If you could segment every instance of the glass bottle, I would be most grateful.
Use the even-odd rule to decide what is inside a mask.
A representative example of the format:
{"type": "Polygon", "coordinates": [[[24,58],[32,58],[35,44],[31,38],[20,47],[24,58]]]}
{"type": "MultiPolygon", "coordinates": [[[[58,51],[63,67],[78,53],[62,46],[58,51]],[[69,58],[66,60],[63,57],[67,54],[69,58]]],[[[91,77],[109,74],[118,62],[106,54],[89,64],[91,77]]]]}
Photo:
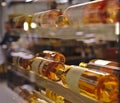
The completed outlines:
{"type": "Polygon", "coordinates": [[[49,59],[63,63],[65,63],[65,57],[62,53],[54,51],[46,50],[43,51],[36,54],[36,57],[43,57],[47,59],[49,59]]]}
{"type": "Polygon", "coordinates": [[[61,15],[56,19],[55,23],[57,28],[58,27],[69,27],[69,21],[68,17],[64,16],[65,15],[61,15]]]}
{"type": "Polygon", "coordinates": [[[100,71],[99,72],[91,69],[81,67],[77,66],[73,66],[73,65],[68,69],[66,69],[66,71],[60,75],[62,81],[64,85],[65,85],[69,88],[73,90],[89,97],[93,99],[95,99],[103,103],[110,103],[117,102],[118,88],[118,80],[116,76],[115,75],[100,71]]]}
{"type": "Polygon", "coordinates": [[[23,68],[27,70],[30,70],[31,69],[30,64],[30,60],[31,62],[34,57],[35,56],[29,53],[21,52],[15,52],[17,53],[12,53],[13,63],[15,65],[23,68]]]}
{"type": "Polygon", "coordinates": [[[84,5],[83,15],[82,13],[83,23],[86,24],[101,23],[106,23],[106,19],[105,21],[106,17],[106,13],[103,13],[103,9],[105,5],[104,1],[97,0],[99,1],[94,3],[88,4],[85,6],[84,5]]]}
{"type": "Polygon", "coordinates": [[[37,101],[37,97],[33,92],[34,88],[29,85],[25,85],[27,84],[24,85],[15,87],[13,90],[25,100],[29,102],[29,103],[33,103],[31,102],[35,103],[36,99],[37,101]]]}
{"type": "Polygon", "coordinates": [[[37,22],[38,27],[44,27],[42,28],[47,27],[51,27],[49,26],[54,27],[55,27],[55,21],[61,14],[62,16],[62,10],[59,10],[55,9],[53,10],[49,10],[41,12],[35,13],[33,16],[33,20],[36,24],[37,22]]]}
{"type": "Polygon", "coordinates": [[[94,59],[92,60],[87,63],[81,62],[79,65],[79,66],[84,67],[91,68],[92,69],[104,71],[104,72],[115,73],[115,71],[119,70],[120,67],[118,66],[120,66],[118,62],[106,60],[96,59],[94,59]]]}
{"type": "Polygon", "coordinates": [[[106,10],[107,16],[106,22],[108,23],[112,23],[119,22],[118,13],[120,9],[119,1],[117,0],[104,0],[105,4],[106,4],[104,8],[105,12],[106,10]]]}
{"type": "Polygon", "coordinates": [[[69,20],[69,24],[72,26],[77,26],[77,27],[90,24],[99,24],[110,23],[114,23],[119,21],[119,20],[118,16],[117,18],[118,12],[120,8],[118,1],[119,0],[95,0],[93,1],[84,3],[75,5],[73,5],[64,10],[63,15],[65,15],[69,20]],[[73,14],[74,12],[74,16],[73,14]]]}
{"type": "Polygon", "coordinates": [[[67,103],[64,101],[64,97],[61,96],[52,91],[48,89],[46,89],[46,96],[52,100],[56,102],[54,103],[67,103]]]}
{"type": "Polygon", "coordinates": [[[34,59],[31,63],[31,69],[35,72],[41,75],[42,76],[52,80],[56,80],[54,81],[59,80],[61,79],[56,75],[58,75],[62,73],[63,70],[64,72],[65,67],[63,63],[58,62],[51,60],[40,57],[38,57],[34,58],[34,59]]]}

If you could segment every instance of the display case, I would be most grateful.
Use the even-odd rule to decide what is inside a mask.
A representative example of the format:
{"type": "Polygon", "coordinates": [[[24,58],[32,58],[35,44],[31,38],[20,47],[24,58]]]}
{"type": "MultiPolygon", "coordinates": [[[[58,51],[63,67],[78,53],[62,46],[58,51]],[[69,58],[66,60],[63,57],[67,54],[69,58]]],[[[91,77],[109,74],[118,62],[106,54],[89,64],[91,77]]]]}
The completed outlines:
{"type": "MultiPolygon", "coordinates": [[[[26,22],[25,19],[23,20],[24,26],[28,28],[24,30],[20,29],[16,31],[24,38],[28,38],[25,40],[30,43],[26,43],[31,51],[35,53],[41,50],[47,49],[61,52],[65,55],[67,59],[66,64],[78,65],[81,61],[83,61],[87,62],[95,58],[100,59],[107,59],[115,61],[120,62],[118,57],[119,53],[119,48],[118,50],[119,45],[117,41],[118,38],[119,40],[120,30],[120,23],[119,16],[120,8],[119,1],[115,0],[109,0],[111,1],[103,0],[98,0],[96,1],[89,2],[82,4],[74,5],[67,8],[63,11],[49,10],[44,12],[36,13],[32,15],[32,21],[31,21],[25,25],[26,22]],[[113,48],[107,48],[106,50],[106,47],[111,47],[110,43],[107,42],[110,41],[114,41],[114,43],[112,43],[113,48]],[[29,28],[29,24],[30,22],[30,24],[35,23],[34,26],[36,28],[29,28]],[[94,47],[94,53],[96,53],[92,55],[92,51],[94,47]],[[85,57],[82,53],[86,53],[85,57]],[[113,4],[112,6],[110,2],[114,3],[113,4]],[[109,53],[111,49],[111,54],[109,54],[109,53]],[[98,54],[102,52],[104,53],[100,54],[98,54]],[[85,51],[86,49],[86,52],[82,52],[85,51]],[[93,55],[90,57],[88,56],[93,55]],[[109,52],[106,51],[108,50],[109,52]]],[[[81,93],[78,93],[72,90],[61,85],[61,82],[55,82],[51,80],[42,77],[36,73],[32,72],[34,71],[29,71],[19,67],[12,64],[11,64],[8,70],[8,83],[9,87],[14,88],[14,86],[21,85],[27,82],[29,84],[35,87],[35,91],[39,91],[40,92],[36,92],[37,95],[43,95],[42,97],[48,101],[48,103],[50,103],[55,102],[50,100],[40,91],[44,91],[48,89],[58,94],[71,103],[103,103],[105,102],[100,102],[81,93]],[[18,82],[12,86],[12,82],[16,82],[18,80],[13,80],[16,79],[16,75],[23,80],[18,82]],[[12,80],[11,78],[12,74],[14,74],[12,80]]],[[[118,79],[118,85],[120,85],[120,72],[118,68],[115,73],[114,73],[118,79]]],[[[119,86],[118,89],[118,101],[114,103],[120,103],[119,97],[120,93],[119,86]]],[[[111,103],[113,102],[109,102],[107,103],[111,103]]]]}

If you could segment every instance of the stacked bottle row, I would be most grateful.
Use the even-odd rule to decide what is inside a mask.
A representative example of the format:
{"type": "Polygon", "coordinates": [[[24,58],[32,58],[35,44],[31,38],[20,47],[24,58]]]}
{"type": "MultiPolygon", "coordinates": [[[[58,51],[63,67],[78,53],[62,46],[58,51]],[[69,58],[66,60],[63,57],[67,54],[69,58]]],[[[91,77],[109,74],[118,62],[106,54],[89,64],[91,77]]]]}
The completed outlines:
{"type": "Polygon", "coordinates": [[[62,81],[62,85],[66,88],[69,88],[73,90],[74,91],[87,96],[91,98],[99,101],[103,103],[117,103],[118,99],[118,79],[115,74],[116,74],[119,69],[118,65],[120,65],[116,62],[104,60],[93,60],[86,64],[87,63],[80,63],[80,65],[79,66],[73,65],[66,65],[65,62],[65,56],[62,54],[58,52],[50,51],[43,51],[41,55],[41,53],[38,53],[33,57],[29,59],[27,59],[19,57],[14,57],[13,62],[14,64],[19,66],[25,69],[34,71],[37,75],[38,74],[44,78],[46,78],[55,81],[62,81]]]}
{"type": "Polygon", "coordinates": [[[118,0],[98,0],[94,1],[83,4],[74,5],[67,8],[64,11],[60,10],[49,10],[36,13],[32,15],[25,15],[15,18],[15,24],[16,28],[22,28],[25,22],[29,23],[28,24],[28,28],[36,28],[36,27],[33,23],[33,22],[37,24],[38,27],[52,27],[52,26],[56,27],[60,27],[77,26],[75,25],[79,26],[85,24],[89,24],[102,23],[100,24],[107,23],[115,23],[119,21],[118,12],[120,8],[120,6],[118,2],[118,0]]]}
{"type": "Polygon", "coordinates": [[[25,85],[16,86],[13,90],[27,102],[25,103],[48,103],[48,102],[38,97],[34,92],[34,87],[31,86],[27,84],[23,84],[25,85]]]}

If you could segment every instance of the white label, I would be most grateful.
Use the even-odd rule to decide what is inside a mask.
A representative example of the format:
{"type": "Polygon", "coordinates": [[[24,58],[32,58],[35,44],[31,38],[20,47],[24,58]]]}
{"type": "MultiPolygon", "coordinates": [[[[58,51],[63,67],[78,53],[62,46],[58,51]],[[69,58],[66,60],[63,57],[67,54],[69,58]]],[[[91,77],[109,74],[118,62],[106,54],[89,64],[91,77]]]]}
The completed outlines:
{"type": "Polygon", "coordinates": [[[68,72],[66,76],[66,80],[69,87],[73,90],[77,92],[79,92],[79,88],[78,85],[81,75],[86,69],[84,69],[81,67],[73,66],[68,72]]]}
{"type": "Polygon", "coordinates": [[[109,64],[110,62],[111,61],[101,60],[97,60],[96,59],[95,64],[104,66],[105,65],[109,64]]]}
{"type": "Polygon", "coordinates": [[[29,72],[29,75],[30,81],[35,82],[36,81],[35,76],[32,72],[29,72]]]}
{"type": "MultiPolygon", "coordinates": [[[[39,66],[38,70],[41,75],[43,75],[43,71],[42,73],[43,67],[45,66],[45,62],[47,61],[42,60],[39,66]]],[[[46,68],[45,67],[45,69],[46,69],[46,68]]]]}
{"type": "Polygon", "coordinates": [[[40,65],[40,63],[43,61],[39,59],[37,59],[33,61],[31,67],[32,65],[32,70],[37,73],[39,72],[38,69],[40,65]]]}

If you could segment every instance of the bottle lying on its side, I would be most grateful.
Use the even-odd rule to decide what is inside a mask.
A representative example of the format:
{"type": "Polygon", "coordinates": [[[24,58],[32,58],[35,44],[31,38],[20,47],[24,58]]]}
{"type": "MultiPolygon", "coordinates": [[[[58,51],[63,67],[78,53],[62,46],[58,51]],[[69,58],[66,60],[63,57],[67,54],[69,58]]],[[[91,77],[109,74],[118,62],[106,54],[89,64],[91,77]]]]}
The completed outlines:
{"type": "Polygon", "coordinates": [[[53,80],[57,81],[55,80],[60,80],[59,76],[57,75],[59,75],[64,71],[65,67],[63,63],[58,62],[51,60],[40,57],[37,57],[33,59],[31,63],[31,70],[32,70],[36,73],[40,74],[40,75],[49,79],[53,80]]]}
{"type": "Polygon", "coordinates": [[[97,59],[93,59],[95,60],[92,60],[87,63],[82,62],[78,65],[81,67],[85,67],[88,68],[102,71],[110,73],[114,73],[118,71],[120,67],[119,68],[120,64],[118,62],[106,60],[97,59]]]}
{"type": "Polygon", "coordinates": [[[55,51],[47,50],[45,50],[36,54],[36,57],[45,57],[43,58],[49,59],[60,62],[65,63],[65,57],[62,53],[55,51]]]}
{"type": "Polygon", "coordinates": [[[12,64],[23,68],[27,70],[28,70],[32,69],[30,67],[30,62],[33,60],[34,56],[33,54],[22,52],[15,52],[17,53],[12,53],[12,64]]]}
{"type": "Polygon", "coordinates": [[[85,68],[77,66],[71,65],[73,66],[71,66],[64,71],[60,76],[61,79],[64,85],[68,86],[67,87],[72,89],[73,90],[82,94],[90,97],[99,101],[103,103],[111,103],[115,102],[115,103],[117,102],[118,90],[118,78],[114,75],[106,72],[93,70],[94,69],[85,68]]]}

